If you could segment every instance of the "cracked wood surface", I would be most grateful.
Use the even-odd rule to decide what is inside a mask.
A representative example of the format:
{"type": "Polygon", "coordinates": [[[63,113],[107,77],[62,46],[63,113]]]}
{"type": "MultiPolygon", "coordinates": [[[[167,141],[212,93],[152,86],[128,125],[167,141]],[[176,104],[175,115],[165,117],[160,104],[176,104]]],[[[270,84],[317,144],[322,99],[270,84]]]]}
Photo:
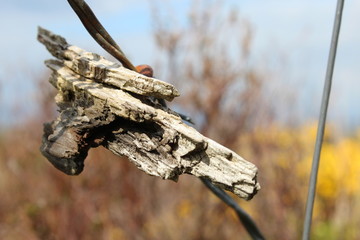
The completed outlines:
{"type": "Polygon", "coordinates": [[[46,60],[46,64],[52,71],[49,81],[59,91],[55,99],[61,113],[53,122],[44,124],[44,133],[41,151],[56,168],[72,176],[81,173],[87,153],[90,148],[102,145],[117,155],[126,157],[140,169],[148,174],[166,179],[177,180],[180,175],[185,173],[200,177],[209,179],[212,183],[245,199],[251,199],[260,188],[257,178],[257,167],[237,154],[212,140],[202,135],[193,128],[184,123],[176,113],[154,101],[155,97],[170,100],[179,95],[178,91],[172,85],[153,78],[150,78],[124,68],[96,54],[87,52],[75,46],[69,45],[65,39],[46,30],[39,28],[38,38],[58,60],[46,60]]]}

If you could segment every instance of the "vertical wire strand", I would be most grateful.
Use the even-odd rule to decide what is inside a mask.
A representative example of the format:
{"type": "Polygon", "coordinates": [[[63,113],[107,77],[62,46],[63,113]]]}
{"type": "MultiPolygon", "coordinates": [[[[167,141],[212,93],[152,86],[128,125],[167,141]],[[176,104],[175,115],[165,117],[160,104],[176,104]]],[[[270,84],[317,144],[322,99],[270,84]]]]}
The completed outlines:
{"type": "Polygon", "coordinates": [[[309,184],[304,224],[302,239],[306,240],[310,238],[310,233],[312,220],[312,216],[315,197],[317,179],[320,157],[325,127],[327,112],[329,101],[331,89],[332,79],[334,68],[339,35],[340,31],[341,21],[344,3],[344,0],[338,0],[336,10],[330,49],[326,73],[322,99],[319,120],[316,140],[314,153],[309,184]]]}

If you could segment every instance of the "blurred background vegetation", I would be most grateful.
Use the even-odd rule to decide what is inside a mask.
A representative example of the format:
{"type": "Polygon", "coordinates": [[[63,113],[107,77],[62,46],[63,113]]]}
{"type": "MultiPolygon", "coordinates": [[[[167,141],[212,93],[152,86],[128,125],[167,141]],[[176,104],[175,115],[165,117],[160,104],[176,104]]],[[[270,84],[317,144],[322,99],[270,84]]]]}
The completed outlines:
{"type": "MultiPolygon", "coordinates": [[[[221,2],[206,4],[202,1],[195,1],[189,13],[187,27],[180,27],[168,20],[172,12],[160,12],[154,3],[152,10],[154,38],[159,51],[158,60],[154,67],[158,77],[174,84],[183,94],[170,105],[174,108],[192,117],[196,123],[195,127],[205,135],[227,146],[258,166],[261,191],[250,201],[237,200],[253,218],[267,239],[299,239],[302,231],[308,180],[316,131],[316,122],[298,122],[295,118],[297,110],[294,106],[297,102],[297,91],[277,80],[278,73],[264,61],[260,64],[252,58],[253,26],[234,9],[228,10],[221,8],[221,2]]],[[[182,176],[177,183],[166,181],[145,175],[125,159],[119,158],[102,148],[92,149],[89,154],[84,172],[76,177],[67,176],[55,169],[39,152],[43,122],[49,121],[57,114],[53,99],[55,92],[47,82],[48,72],[33,79],[38,85],[38,94],[35,100],[40,107],[42,113],[29,117],[24,123],[1,128],[0,143],[0,239],[221,239],[249,239],[235,214],[205,188],[198,179],[190,176],[182,176]]],[[[360,129],[353,128],[345,133],[335,125],[327,127],[320,168],[313,225],[313,239],[356,239],[360,237],[360,129]]]]}

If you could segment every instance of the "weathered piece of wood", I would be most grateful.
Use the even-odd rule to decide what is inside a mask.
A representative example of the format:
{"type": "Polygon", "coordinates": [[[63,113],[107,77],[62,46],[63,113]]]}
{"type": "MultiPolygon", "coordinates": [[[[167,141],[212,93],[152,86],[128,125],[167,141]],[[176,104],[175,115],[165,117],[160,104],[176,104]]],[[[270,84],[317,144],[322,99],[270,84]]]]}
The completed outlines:
{"type": "Polygon", "coordinates": [[[47,60],[46,64],[52,71],[49,81],[59,90],[55,100],[60,109],[60,116],[52,122],[44,125],[43,141],[41,151],[55,167],[68,174],[73,175],[79,174],[83,169],[86,156],[89,148],[101,145],[120,156],[125,156],[139,168],[148,174],[166,179],[177,180],[180,175],[185,173],[209,179],[212,183],[245,199],[251,199],[260,188],[257,178],[257,167],[235,153],[212,140],[203,136],[193,128],[183,123],[181,119],[177,114],[163,106],[156,103],[153,99],[158,98],[170,100],[179,95],[177,91],[172,85],[153,78],[147,77],[126,69],[97,55],[68,44],[65,39],[46,30],[39,28],[38,38],[58,60],[47,60]]]}

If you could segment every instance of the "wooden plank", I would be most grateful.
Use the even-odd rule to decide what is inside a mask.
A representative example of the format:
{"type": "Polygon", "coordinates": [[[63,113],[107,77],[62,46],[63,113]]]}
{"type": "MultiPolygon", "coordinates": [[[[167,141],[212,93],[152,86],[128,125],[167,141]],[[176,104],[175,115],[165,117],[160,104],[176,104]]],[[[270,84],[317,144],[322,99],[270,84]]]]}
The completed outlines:
{"type": "Polygon", "coordinates": [[[58,93],[55,99],[60,109],[60,115],[53,122],[45,124],[43,140],[41,151],[55,167],[68,174],[73,175],[81,173],[89,148],[102,145],[117,155],[126,157],[140,169],[148,174],[166,179],[177,180],[181,174],[190,174],[197,177],[206,178],[216,185],[235,194],[243,199],[251,199],[260,188],[257,178],[257,167],[244,159],[233,151],[204,136],[182,121],[180,117],[170,110],[163,106],[156,105],[148,96],[157,97],[161,96],[166,99],[175,97],[178,93],[172,85],[153,78],[149,79],[136,73],[121,67],[95,54],[86,52],[76,47],[68,45],[64,38],[53,34],[43,29],[39,29],[39,39],[59,60],[49,60],[45,63],[52,71],[49,81],[57,88],[58,93]],[[114,84],[115,79],[122,79],[122,84],[114,84]]]}

